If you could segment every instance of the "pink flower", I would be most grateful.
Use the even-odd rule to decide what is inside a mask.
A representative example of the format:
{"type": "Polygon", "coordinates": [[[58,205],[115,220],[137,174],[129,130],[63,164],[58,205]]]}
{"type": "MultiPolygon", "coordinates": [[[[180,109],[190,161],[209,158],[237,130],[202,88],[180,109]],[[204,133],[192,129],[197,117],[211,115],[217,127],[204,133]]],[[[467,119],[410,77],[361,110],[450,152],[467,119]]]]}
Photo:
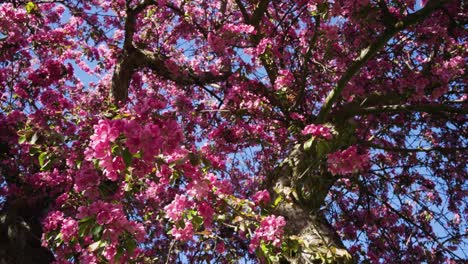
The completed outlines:
{"type": "Polygon", "coordinates": [[[202,180],[195,180],[188,184],[188,192],[187,190],[188,195],[193,196],[191,197],[201,198],[206,197],[210,191],[210,188],[207,182],[202,180]]]}
{"type": "Polygon", "coordinates": [[[166,216],[170,219],[175,222],[180,220],[185,209],[191,206],[191,202],[189,201],[185,195],[176,195],[175,199],[168,205],[163,208],[166,210],[166,216]]]}
{"type": "Polygon", "coordinates": [[[94,125],[95,133],[90,139],[96,142],[105,142],[110,141],[108,142],[113,142],[116,140],[120,133],[118,129],[114,126],[113,125],[112,121],[106,120],[99,120],[98,125],[94,125]]]}
{"type": "Polygon", "coordinates": [[[334,175],[344,175],[358,172],[366,167],[369,161],[369,157],[367,152],[363,154],[358,154],[357,146],[353,146],[341,151],[337,151],[328,155],[328,159],[327,161],[328,167],[328,171],[334,175]]]}
{"type": "Polygon", "coordinates": [[[212,223],[213,218],[214,210],[210,205],[210,204],[206,202],[202,202],[202,203],[198,205],[198,211],[201,217],[202,216],[204,220],[204,226],[206,227],[210,227],[212,223]]]}
{"type": "Polygon", "coordinates": [[[459,214],[454,214],[454,216],[452,220],[453,224],[458,225],[459,225],[461,221],[460,216],[459,214]]]}
{"type": "Polygon", "coordinates": [[[54,211],[54,212],[49,213],[45,220],[44,221],[43,225],[45,230],[43,231],[49,231],[57,229],[62,223],[62,222],[64,219],[64,215],[63,213],[58,211],[54,211]]]}
{"type": "Polygon", "coordinates": [[[96,221],[99,225],[103,225],[108,224],[113,220],[111,215],[109,211],[107,210],[103,210],[97,214],[96,221]]]}
{"type": "Polygon", "coordinates": [[[332,138],[331,129],[328,127],[321,125],[309,124],[311,125],[307,125],[302,131],[302,134],[305,135],[309,135],[309,134],[314,136],[323,138],[328,140],[332,138]]]}
{"type": "Polygon", "coordinates": [[[304,121],[305,119],[306,118],[302,115],[295,112],[294,112],[290,114],[290,117],[295,120],[304,121]]]}
{"type": "Polygon", "coordinates": [[[274,85],[276,90],[277,90],[281,89],[285,87],[289,87],[294,81],[294,77],[292,73],[288,70],[281,70],[280,69],[278,78],[276,80],[274,85]]]}
{"type": "Polygon", "coordinates": [[[217,243],[215,250],[216,253],[220,254],[224,253],[226,249],[225,246],[224,242],[223,241],[219,241],[221,242],[217,243]]]}
{"type": "Polygon", "coordinates": [[[172,229],[172,234],[176,240],[187,241],[191,239],[192,239],[194,232],[192,223],[188,221],[185,222],[185,226],[184,228],[180,228],[174,227],[176,228],[172,229]]]}
{"type": "Polygon", "coordinates": [[[277,247],[281,247],[282,238],[284,231],[284,226],[287,224],[283,216],[276,216],[272,215],[264,218],[261,222],[259,228],[255,232],[252,238],[251,242],[249,246],[249,252],[253,253],[258,246],[259,246],[261,241],[267,242],[271,242],[273,246],[277,247]]]}
{"type": "Polygon", "coordinates": [[[91,252],[87,251],[83,251],[79,259],[80,259],[80,263],[97,264],[98,262],[98,260],[95,255],[91,252]]]}
{"type": "Polygon", "coordinates": [[[108,245],[104,250],[102,254],[107,260],[112,261],[117,253],[115,245],[108,245]]]}
{"type": "Polygon", "coordinates": [[[238,25],[228,23],[223,26],[223,30],[228,31],[235,33],[246,33],[248,34],[253,33],[255,32],[255,28],[253,26],[244,24],[236,24],[238,25]]]}
{"type": "Polygon", "coordinates": [[[74,189],[78,192],[84,191],[85,190],[93,186],[97,186],[100,182],[100,178],[97,172],[92,166],[89,162],[88,164],[82,164],[82,166],[80,170],[77,174],[75,178],[75,184],[74,189]]]}
{"type": "Polygon", "coordinates": [[[259,191],[252,196],[252,198],[256,205],[260,205],[262,204],[264,205],[269,203],[270,201],[270,196],[268,191],[266,190],[261,190],[263,191],[259,191]]]}
{"type": "Polygon", "coordinates": [[[70,239],[76,235],[78,230],[78,224],[75,220],[71,218],[68,218],[63,221],[61,230],[62,236],[63,241],[66,242],[70,241],[70,239]]]}
{"type": "Polygon", "coordinates": [[[118,179],[119,173],[117,172],[123,170],[125,166],[121,157],[112,157],[111,148],[111,143],[115,141],[120,134],[121,122],[117,120],[100,120],[98,124],[94,126],[95,132],[90,138],[91,142],[89,147],[86,152],[86,160],[93,160],[93,158],[99,160],[99,164],[103,169],[104,175],[109,179],[114,181],[118,179]]]}

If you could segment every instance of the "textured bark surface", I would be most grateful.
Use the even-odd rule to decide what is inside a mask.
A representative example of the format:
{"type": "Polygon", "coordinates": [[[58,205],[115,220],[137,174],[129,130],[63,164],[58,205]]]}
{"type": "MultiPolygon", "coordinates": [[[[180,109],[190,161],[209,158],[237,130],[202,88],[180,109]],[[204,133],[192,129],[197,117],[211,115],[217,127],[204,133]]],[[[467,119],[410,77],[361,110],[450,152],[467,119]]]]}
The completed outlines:
{"type": "Polygon", "coordinates": [[[272,192],[285,198],[276,207],[274,213],[285,217],[287,224],[285,229],[286,235],[295,236],[300,243],[299,250],[287,256],[282,256],[281,262],[286,263],[322,263],[324,258],[335,263],[352,263],[351,255],[348,252],[337,233],[324,216],[320,208],[324,203],[326,195],[336,179],[328,173],[323,173],[320,168],[320,164],[316,161],[320,159],[310,151],[303,151],[303,145],[297,145],[293,152],[278,170],[278,174],[274,182],[271,182],[274,186],[272,192]]]}
{"type": "Polygon", "coordinates": [[[282,263],[322,263],[325,258],[332,263],[352,263],[352,259],[346,248],[333,228],[326,219],[321,212],[312,212],[297,204],[292,202],[284,202],[277,208],[276,213],[284,216],[288,220],[286,230],[290,234],[294,234],[301,243],[300,249],[295,253],[288,256],[283,256],[282,263]]]}
{"type": "MultiPolygon", "coordinates": [[[[55,258],[50,250],[41,246],[41,241],[42,231],[41,220],[46,212],[48,203],[45,199],[36,199],[33,204],[31,197],[26,196],[20,199],[10,196],[0,210],[0,264],[44,264],[51,263],[55,258]]],[[[24,190],[31,189],[21,183],[17,174],[9,168],[1,165],[4,165],[0,162],[0,172],[5,178],[8,185],[13,184],[18,187],[22,186],[24,190]]],[[[0,141],[0,161],[5,160],[11,158],[10,149],[7,143],[0,141]]]]}
{"type": "Polygon", "coordinates": [[[54,257],[51,251],[41,246],[41,242],[42,230],[40,221],[42,214],[44,208],[39,204],[29,204],[23,200],[9,200],[0,214],[0,264],[46,264],[54,261],[54,257]]]}

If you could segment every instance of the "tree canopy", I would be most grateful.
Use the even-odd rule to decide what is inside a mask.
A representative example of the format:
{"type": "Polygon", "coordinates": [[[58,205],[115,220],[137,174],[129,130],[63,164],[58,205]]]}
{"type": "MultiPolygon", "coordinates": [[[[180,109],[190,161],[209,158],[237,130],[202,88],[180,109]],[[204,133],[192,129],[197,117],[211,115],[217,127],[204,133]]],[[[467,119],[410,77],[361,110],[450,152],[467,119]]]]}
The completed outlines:
{"type": "Polygon", "coordinates": [[[140,0],[90,1],[69,0],[17,1],[0,2],[0,263],[263,263],[461,263],[467,260],[468,173],[466,68],[467,62],[467,12],[464,0],[140,0]]]}

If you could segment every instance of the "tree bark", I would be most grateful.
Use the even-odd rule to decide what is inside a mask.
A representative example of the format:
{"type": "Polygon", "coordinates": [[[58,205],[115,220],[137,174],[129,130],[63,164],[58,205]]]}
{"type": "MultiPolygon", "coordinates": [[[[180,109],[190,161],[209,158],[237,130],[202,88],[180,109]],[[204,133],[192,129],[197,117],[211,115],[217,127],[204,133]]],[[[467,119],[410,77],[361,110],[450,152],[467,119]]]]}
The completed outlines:
{"type": "Polygon", "coordinates": [[[40,220],[44,211],[40,203],[31,204],[24,199],[15,199],[9,198],[4,207],[0,213],[0,264],[47,264],[54,261],[53,253],[48,249],[41,246],[41,242],[42,230],[40,220]]]}
{"type": "MultiPolygon", "coordinates": [[[[2,197],[5,201],[0,209],[0,264],[48,264],[55,260],[53,253],[48,249],[41,246],[42,229],[41,220],[48,207],[48,198],[40,199],[36,197],[22,194],[22,197],[16,197],[12,195],[2,197]],[[36,202],[32,203],[33,199],[36,202]]],[[[5,179],[6,185],[15,185],[26,192],[29,188],[19,181],[19,177],[15,171],[10,168],[5,166],[0,162],[0,173],[5,179]]],[[[2,161],[10,158],[10,147],[8,143],[0,140],[0,161],[2,161]]]]}
{"type": "Polygon", "coordinates": [[[353,263],[352,258],[335,230],[325,217],[321,209],[329,190],[337,178],[326,171],[323,164],[323,153],[317,152],[317,146],[321,143],[313,142],[309,149],[304,148],[305,144],[297,144],[292,152],[283,162],[269,180],[268,185],[275,201],[279,196],[283,197],[275,208],[274,214],[283,216],[286,220],[285,235],[294,237],[299,243],[299,249],[291,254],[281,256],[281,263],[334,263],[353,263]]]}

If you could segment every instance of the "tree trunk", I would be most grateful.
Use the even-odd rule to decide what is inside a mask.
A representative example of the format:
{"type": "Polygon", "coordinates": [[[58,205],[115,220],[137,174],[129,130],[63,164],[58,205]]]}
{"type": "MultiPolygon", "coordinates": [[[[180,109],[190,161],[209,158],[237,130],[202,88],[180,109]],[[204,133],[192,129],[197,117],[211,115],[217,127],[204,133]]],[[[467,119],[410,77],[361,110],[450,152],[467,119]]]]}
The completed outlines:
{"type": "Polygon", "coordinates": [[[324,154],[317,151],[319,143],[313,142],[306,151],[303,144],[298,144],[276,171],[270,180],[269,186],[275,200],[280,196],[281,201],[275,206],[274,214],[284,216],[287,222],[285,229],[285,236],[291,237],[298,242],[298,249],[287,255],[282,255],[279,263],[354,263],[351,256],[333,227],[328,221],[321,210],[329,190],[337,178],[328,173],[324,165],[324,154]]]}
{"type": "Polygon", "coordinates": [[[53,261],[54,257],[51,251],[41,246],[41,242],[42,230],[40,220],[44,210],[38,203],[32,204],[28,203],[25,199],[17,199],[11,200],[11,197],[5,204],[0,213],[0,264],[47,264],[53,261]]]}

